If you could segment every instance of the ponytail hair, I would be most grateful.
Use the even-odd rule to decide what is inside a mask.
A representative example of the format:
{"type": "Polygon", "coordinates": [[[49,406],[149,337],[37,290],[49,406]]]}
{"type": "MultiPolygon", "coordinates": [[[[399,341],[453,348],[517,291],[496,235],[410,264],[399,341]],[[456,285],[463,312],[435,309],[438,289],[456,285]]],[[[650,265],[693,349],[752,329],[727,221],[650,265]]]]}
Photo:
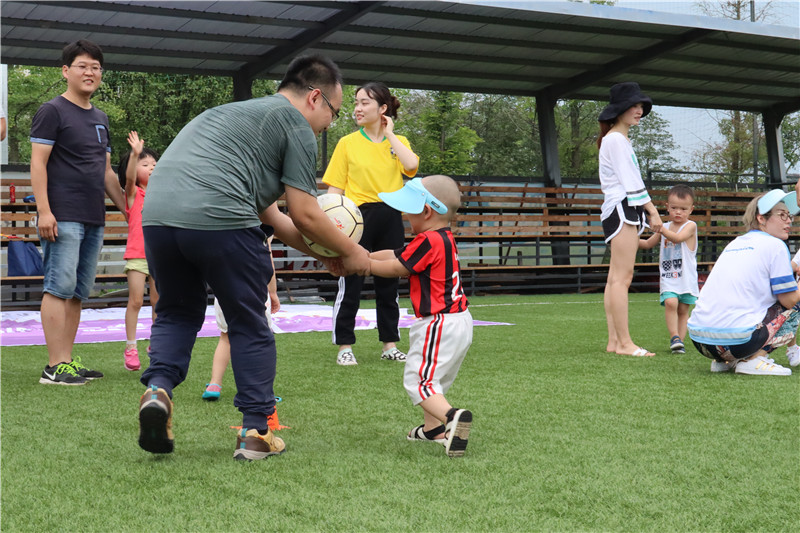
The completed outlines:
{"type": "Polygon", "coordinates": [[[597,139],[597,146],[599,150],[602,142],[603,137],[610,131],[614,124],[616,119],[612,120],[606,121],[599,121],[600,131],[599,137],[597,139]]]}
{"type": "Polygon", "coordinates": [[[375,99],[379,106],[386,105],[388,110],[383,114],[397,120],[397,111],[400,106],[400,102],[395,96],[391,94],[387,86],[381,82],[369,82],[356,89],[356,95],[360,90],[364,90],[370,98],[375,99]]]}

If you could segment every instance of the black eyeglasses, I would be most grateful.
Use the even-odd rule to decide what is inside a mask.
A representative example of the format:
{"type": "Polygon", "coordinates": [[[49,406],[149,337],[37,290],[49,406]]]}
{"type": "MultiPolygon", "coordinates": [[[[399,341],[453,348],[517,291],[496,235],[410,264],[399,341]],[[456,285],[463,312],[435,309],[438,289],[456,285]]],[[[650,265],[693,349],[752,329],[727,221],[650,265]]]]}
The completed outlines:
{"type": "MultiPolygon", "coordinates": [[[[336,110],[332,105],[327,97],[324,92],[320,89],[320,93],[323,99],[331,111],[334,117],[334,120],[338,119],[340,115],[339,116],[339,111],[336,110]]],[[[315,90],[315,87],[311,86],[307,86],[308,90],[315,90]]]]}
{"type": "Polygon", "coordinates": [[[794,217],[793,215],[786,211],[779,211],[777,212],[772,213],[769,215],[776,215],[780,220],[785,222],[788,221],[793,221],[794,217]]]}

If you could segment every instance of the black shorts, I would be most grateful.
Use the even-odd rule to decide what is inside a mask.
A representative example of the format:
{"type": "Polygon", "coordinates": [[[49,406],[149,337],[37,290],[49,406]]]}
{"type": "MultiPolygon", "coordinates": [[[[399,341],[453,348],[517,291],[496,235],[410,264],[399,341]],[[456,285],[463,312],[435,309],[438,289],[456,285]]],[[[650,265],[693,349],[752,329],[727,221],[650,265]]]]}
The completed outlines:
{"type": "Polygon", "coordinates": [[[643,232],[645,227],[649,227],[645,220],[643,207],[639,206],[633,207],[629,206],[626,198],[616,205],[614,211],[607,218],[602,220],[602,225],[606,243],[609,243],[621,230],[624,224],[629,224],[637,227],[639,235],[643,232]]]}

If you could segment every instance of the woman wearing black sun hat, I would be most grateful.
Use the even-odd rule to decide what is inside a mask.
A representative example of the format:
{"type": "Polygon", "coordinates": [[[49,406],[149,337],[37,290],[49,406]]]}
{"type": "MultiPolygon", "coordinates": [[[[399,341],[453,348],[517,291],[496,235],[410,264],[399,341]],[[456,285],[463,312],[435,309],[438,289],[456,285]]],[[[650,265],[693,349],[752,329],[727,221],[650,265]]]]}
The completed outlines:
{"type": "Polygon", "coordinates": [[[604,198],[601,213],[601,217],[606,243],[610,246],[611,255],[609,271],[604,297],[604,303],[608,327],[608,338],[607,351],[622,355],[651,356],[655,354],[636,345],[631,338],[628,325],[628,290],[631,283],[640,234],[648,224],[645,220],[645,210],[649,218],[649,226],[654,233],[660,230],[662,221],[648,194],[641,176],[637,159],[628,137],[629,130],[651,111],[653,101],[642,92],[638,84],[633,81],[615,84],[610,91],[610,103],[599,115],[600,135],[597,142],[599,150],[599,175],[604,198]]]}

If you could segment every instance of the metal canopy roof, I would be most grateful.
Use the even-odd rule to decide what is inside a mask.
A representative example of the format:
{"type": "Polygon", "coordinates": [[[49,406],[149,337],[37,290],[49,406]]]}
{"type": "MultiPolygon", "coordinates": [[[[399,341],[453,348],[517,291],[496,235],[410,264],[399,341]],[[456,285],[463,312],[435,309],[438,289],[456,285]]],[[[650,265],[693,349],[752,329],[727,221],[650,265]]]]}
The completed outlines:
{"type": "Polygon", "coordinates": [[[92,1],[32,2],[4,1],[2,5],[2,62],[12,64],[58,66],[61,48],[68,42],[87,37],[103,47],[107,69],[231,76],[241,81],[259,77],[280,79],[290,59],[302,52],[321,52],[339,63],[348,84],[379,80],[396,87],[537,96],[553,100],[559,98],[607,100],[609,86],[618,81],[636,80],[658,105],[767,111],[783,114],[800,109],[800,28],[569,2],[418,2],[92,1]]]}

